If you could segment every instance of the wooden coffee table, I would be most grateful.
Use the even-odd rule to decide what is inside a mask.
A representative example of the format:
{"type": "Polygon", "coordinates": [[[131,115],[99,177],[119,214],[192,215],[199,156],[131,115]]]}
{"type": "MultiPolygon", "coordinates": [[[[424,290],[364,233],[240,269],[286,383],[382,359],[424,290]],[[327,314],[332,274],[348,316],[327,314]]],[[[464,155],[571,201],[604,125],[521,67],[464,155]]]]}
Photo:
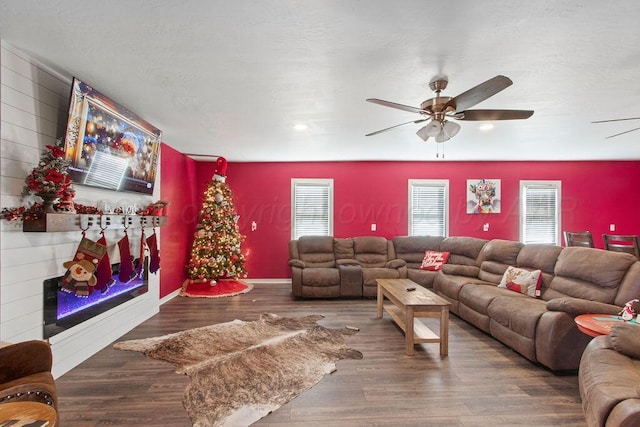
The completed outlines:
{"type": "Polygon", "coordinates": [[[447,356],[448,350],[449,303],[450,302],[408,279],[377,279],[378,290],[377,295],[377,318],[383,318],[383,308],[405,333],[406,347],[406,355],[414,355],[414,345],[421,343],[440,343],[440,355],[447,356]],[[437,318],[440,317],[440,336],[436,334],[420,321],[419,318],[437,318]],[[388,299],[393,305],[383,305],[384,298],[388,299]]]}
{"type": "Polygon", "coordinates": [[[634,320],[626,322],[619,316],[607,314],[584,314],[576,316],[574,320],[579,330],[588,335],[594,337],[602,335],[608,335],[610,332],[610,328],[615,324],[624,323],[639,324],[634,320]]]}

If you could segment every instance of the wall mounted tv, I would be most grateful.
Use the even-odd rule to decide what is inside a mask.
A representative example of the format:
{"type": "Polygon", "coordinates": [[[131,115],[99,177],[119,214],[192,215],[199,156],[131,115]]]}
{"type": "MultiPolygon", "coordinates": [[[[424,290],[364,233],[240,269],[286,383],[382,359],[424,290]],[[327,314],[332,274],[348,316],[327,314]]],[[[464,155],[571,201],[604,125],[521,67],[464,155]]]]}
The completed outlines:
{"type": "Polygon", "coordinates": [[[161,131],[82,81],[74,77],[71,91],[68,121],[65,138],[65,149],[66,157],[70,162],[69,174],[75,183],[115,190],[152,194],[156,177],[160,144],[162,135],[161,131]]]}

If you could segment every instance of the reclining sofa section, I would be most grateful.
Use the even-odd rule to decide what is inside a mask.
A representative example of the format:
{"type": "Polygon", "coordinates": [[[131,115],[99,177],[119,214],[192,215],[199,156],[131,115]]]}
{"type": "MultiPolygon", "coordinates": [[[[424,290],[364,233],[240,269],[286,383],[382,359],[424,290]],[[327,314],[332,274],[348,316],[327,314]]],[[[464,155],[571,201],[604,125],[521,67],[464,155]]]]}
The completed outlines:
{"type": "Polygon", "coordinates": [[[575,316],[586,313],[617,314],[628,300],[640,297],[640,262],[632,255],[592,248],[539,245],[496,239],[490,241],[469,237],[402,236],[389,240],[374,236],[342,238],[308,236],[290,242],[289,246],[293,293],[295,297],[318,298],[376,296],[376,278],[408,278],[447,299],[451,303],[450,311],[474,326],[489,334],[533,362],[539,363],[554,371],[577,370],[584,349],[591,338],[579,331],[574,321],[575,316]],[[498,286],[509,266],[529,270],[541,270],[540,296],[536,298],[498,286]],[[449,258],[440,271],[421,270],[420,266],[426,250],[449,252],[449,258]]]}

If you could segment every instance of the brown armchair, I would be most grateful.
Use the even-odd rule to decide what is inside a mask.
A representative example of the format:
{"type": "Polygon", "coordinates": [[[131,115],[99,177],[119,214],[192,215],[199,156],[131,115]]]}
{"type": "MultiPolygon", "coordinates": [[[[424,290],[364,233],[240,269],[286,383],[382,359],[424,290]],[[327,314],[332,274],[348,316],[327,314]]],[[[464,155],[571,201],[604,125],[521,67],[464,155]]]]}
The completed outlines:
{"type": "Polygon", "coordinates": [[[57,410],[58,405],[56,389],[54,379],[51,373],[52,363],[52,352],[49,344],[44,341],[33,340],[13,344],[0,348],[0,406],[4,403],[31,401],[43,403],[51,406],[57,410]]]}
{"type": "Polygon", "coordinates": [[[594,338],[587,346],[581,358],[578,377],[581,400],[588,427],[611,426],[640,426],[640,395],[638,391],[638,384],[640,380],[640,326],[623,322],[611,326],[610,335],[605,335],[594,338]]]}

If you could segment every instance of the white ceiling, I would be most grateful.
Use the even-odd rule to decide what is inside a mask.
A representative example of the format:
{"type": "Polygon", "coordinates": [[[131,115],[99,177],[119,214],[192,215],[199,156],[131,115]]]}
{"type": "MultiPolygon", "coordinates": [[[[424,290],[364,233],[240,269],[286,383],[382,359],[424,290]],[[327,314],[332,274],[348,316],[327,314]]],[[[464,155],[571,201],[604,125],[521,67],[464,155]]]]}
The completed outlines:
{"type": "Polygon", "coordinates": [[[224,156],[231,161],[395,160],[435,160],[436,143],[423,141],[414,134],[423,125],[413,124],[365,138],[369,132],[418,118],[418,115],[364,102],[366,98],[374,97],[414,106],[433,96],[427,84],[437,74],[447,74],[450,83],[443,95],[456,95],[500,73],[512,79],[514,84],[475,108],[532,109],[536,112],[529,120],[495,122],[493,131],[479,131],[480,122],[459,122],[463,128],[455,138],[444,144],[446,160],[547,160],[640,159],[640,131],[605,140],[605,136],[639,127],[640,120],[592,125],[592,120],[640,116],[640,3],[635,0],[606,1],[545,1],[309,0],[167,0],[145,1],[115,0],[0,0],[0,38],[70,76],[78,77],[161,129],[168,144],[182,152],[224,156]],[[292,129],[297,122],[309,125],[305,132],[292,129]]]}

